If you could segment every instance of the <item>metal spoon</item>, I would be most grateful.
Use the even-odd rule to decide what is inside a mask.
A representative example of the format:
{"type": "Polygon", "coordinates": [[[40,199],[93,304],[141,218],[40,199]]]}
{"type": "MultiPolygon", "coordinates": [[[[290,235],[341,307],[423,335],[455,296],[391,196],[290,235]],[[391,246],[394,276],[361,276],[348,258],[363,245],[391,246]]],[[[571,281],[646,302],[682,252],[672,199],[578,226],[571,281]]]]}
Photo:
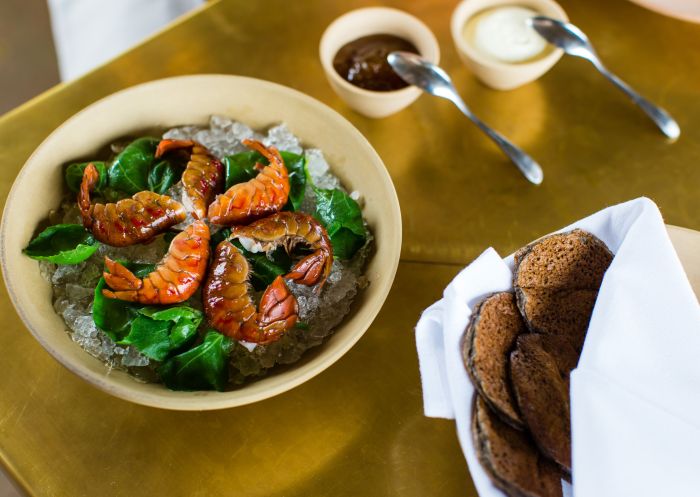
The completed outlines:
{"type": "Polygon", "coordinates": [[[414,85],[428,93],[449,100],[454,104],[501,148],[529,181],[535,184],[540,184],[543,179],[543,173],[541,167],[532,158],[484,123],[474,115],[461,98],[454,87],[450,78],[444,70],[419,56],[409,52],[393,51],[386,58],[396,73],[408,83],[414,85]]]}
{"type": "Polygon", "coordinates": [[[575,25],[544,16],[536,16],[527,21],[541,37],[550,43],[560,48],[567,54],[583,58],[591,62],[598,71],[622,91],[650,117],[664,134],[673,140],[677,139],[680,134],[680,128],[676,121],[663,109],[656,106],[644,98],[618,77],[609,71],[602,63],[586,35],[575,25]]]}

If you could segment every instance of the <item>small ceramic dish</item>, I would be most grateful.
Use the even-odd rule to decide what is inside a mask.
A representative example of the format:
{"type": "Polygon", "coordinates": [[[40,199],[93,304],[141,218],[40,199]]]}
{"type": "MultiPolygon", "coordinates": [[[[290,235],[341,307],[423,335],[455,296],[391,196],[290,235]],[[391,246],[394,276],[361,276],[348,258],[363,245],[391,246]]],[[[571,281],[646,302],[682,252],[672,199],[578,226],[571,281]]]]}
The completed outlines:
{"type": "Polygon", "coordinates": [[[9,296],[23,322],[43,347],[63,365],[86,381],[110,394],[136,403],[175,410],[211,410],[252,403],[281,393],[315,376],[335,362],[359,340],[378,313],[391,287],[398,264],[401,247],[401,216],[395,189],[383,163],[366,139],[347,121],[330,108],[299,92],[273,83],[245,77],[218,75],[198,75],[164,79],[136,86],[111,95],[82,110],[54,131],[33,153],[16,178],[5,205],[0,235],[0,261],[9,296]],[[257,129],[284,122],[305,146],[321,148],[335,175],[350,189],[361,191],[365,200],[363,215],[375,235],[376,247],[365,268],[369,284],[357,297],[350,313],[323,344],[306,352],[299,361],[231,391],[170,391],[163,384],[138,382],[124,370],[111,370],[71,340],[63,320],[52,308],[52,284],[41,276],[38,262],[21,254],[37,226],[61,202],[63,177],[62,164],[80,157],[91,156],[114,139],[146,129],[172,127],[184,124],[205,124],[212,114],[220,114],[244,122],[257,129]]]}
{"type": "Polygon", "coordinates": [[[361,37],[376,34],[391,34],[412,42],[422,56],[435,63],[439,63],[440,52],[438,43],[434,35],[424,23],[412,15],[397,9],[378,7],[372,7],[351,11],[333,21],[325,31],[320,41],[319,52],[321,63],[331,87],[351,108],[368,117],[379,118],[393,114],[408,106],[420,96],[421,90],[411,86],[393,91],[371,91],[355,86],[341,77],[333,66],[333,59],[340,48],[346,44],[361,37]]]}
{"type": "Polygon", "coordinates": [[[507,63],[498,61],[485,56],[476,49],[465,39],[463,32],[468,21],[476,15],[488,9],[505,6],[517,6],[531,9],[539,14],[562,20],[569,20],[563,9],[553,0],[463,0],[453,12],[451,20],[451,33],[458,53],[462,60],[483,83],[492,88],[500,90],[510,90],[537,79],[545,73],[561,58],[563,50],[548,46],[543,53],[531,60],[517,63],[507,63]]]}

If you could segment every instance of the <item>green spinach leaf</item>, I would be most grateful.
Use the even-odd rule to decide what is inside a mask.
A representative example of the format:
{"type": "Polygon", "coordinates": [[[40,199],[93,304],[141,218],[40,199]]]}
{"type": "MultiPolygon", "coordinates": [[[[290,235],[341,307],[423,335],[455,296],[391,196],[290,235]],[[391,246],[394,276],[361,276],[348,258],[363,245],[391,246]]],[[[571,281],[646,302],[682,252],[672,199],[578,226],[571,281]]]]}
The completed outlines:
{"type": "Polygon", "coordinates": [[[48,227],[32,240],[23,251],[25,255],[38,260],[44,260],[63,265],[77,264],[89,258],[98,248],[100,244],[82,225],[74,224],[59,224],[48,227]]]}
{"type": "Polygon", "coordinates": [[[175,350],[183,346],[196,334],[196,331],[203,319],[203,312],[190,307],[182,305],[168,308],[148,307],[139,310],[139,313],[153,320],[160,321],[164,321],[172,323],[172,328],[170,331],[170,338],[171,350],[175,350]]]}
{"type": "Polygon", "coordinates": [[[259,162],[267,164],[267,160],[262,157],[258,152],[252,151],[226,156],[223,160],[225,175],[225,189],[227,190],[234,185],[240,183],[245,182],[257,176],[259,171],[255,168],[255,164],[259,162]]]}
{"type": "Polygon", "coordinates": [[[137,315],[137,306],[131,303],[124,301],[105,297],[102,293],[103,289],[108,288],[104,278],[101,277],[95,289],[92,312],[93,320],[98,328],[106,333],[113,340],[118,342],[128,334],[131,326],[131,323],[137,315]]]}
{"type": "Polygon", "coordinates": [[[199,311],[187,306],[178,306],[169,308],[147,307],[138,309],[138,315],[131,323],[130,330],[127,336],[118,343],[124,345],[132,345],[145,355],[155,360],[162,361],[173,351],[180,349],[194,338],[197,329],[203,318],[203,314],[199,311]]]}
{"type": "Polygon", "coordinates": [[[220,243],[229,237],[231,232],[231,228],[224,228],[220,229],[210,237],[210,244],[212,251],[217,247],[219,243],[220,243]]]}
{"type": "MultiPolygon", "coordinates": [[[[228,156],[224,158],[224,162],[226,182],[226,190],[235,184],[247,181],[255,177],[259,172],[254,165],[259,162],[264,165],[270,163],[262,155],[255,151],[249,151],[228,156]]],[[[283,210],[298,211],[303,200],[306,184],[305,166],[306,162],[305,157],[291,152],[281,151],[280,154],[289,173],[290,191],[288,201],[283,210]]]]}
{"type": "Polygon", "coordinates": [[[117,155],[108,171],[109,181],[109,185],[112,189],[129,194],[134,194],[148,189],[148,178],[150,169],[155,160],[155,151],[160,140],[152,137],[142,137],[135,140],[125,147],[123,151],[117,155]]]}
{"type": "Polygon", "coordinates": [[[354,255],[366,242],[367,236],[360,207],[349,195],[338,189],[329,190],[314,188],[316,195],[316,209],[315,216],[325,227],[331,240],[335,256],[342,259],[351,259],[354,255]]]}
{"type": "Polygon", "coordinates": [[[142,315],[138,315],[130,322],[129,332],[123,339],[117,342],[120,345],[131,345],[144,355],[154,360],[161,361],[165,359],[170,351],[170,344],[169,335],[172,324],[166,321],[156,321],[142,315]]]}
{"type": "Polygon", "coordinates": [[[165,243],[169,246],[172,241],[180,232],[179,231],[171,230],[167,230],[163,235],[163,239],[165,243]]]}
{"type": "Polygon", "coordinates": [[[299,211],[304,197],[306,185],[306,176],[305,174],[306,160],[304,156],[289,152],[283,151],[280,153],[284,161],[289,173],[290,189],[288,203],[284,210],[299,211]]]}
{"type": "MultiPolygon", "coordinates": [[[[251,276],[250,281],[255,290],[261,291],[271,284],[277,276],[287,274],[291,268],[292,264],[292,260],[283,247],[279,247],[268,254],[262,253],[254,253],[246,250],[238,240],[232,240],[232,242],[241,252],[248,261],[251,267],[251,276]]],[[[218,244],[229,237],[231,230],[228,228],[223,228],[213,235],[210,240],[212,250],[214,250],[218,244]]]]}
{"type": "Polygon", "coordinates": [[[120,261],[122,264],[133,272],[133,274],[139,278],[143,278],[155,270],[156,264],[140,263],[136,263],[120,261]]]}
{"type": "Polygon", "coordinates": [[[173,390],[208,390],[215,389],[223,392],[228,378],[227,362],[233,343],[229,338],[213,330],[208,330],[201,344],[187,351],[166,360],[161,366],[158,371],[166,386],[173,390]]]}
{"type": "MultiPolygon", "coordinates": [[[[92,313],[93,319],[97,327],[103,331],[115,341],[119,341],[129,334],[132,322],[138,315],[138,311],[141,305],[132,303],[117,299],[106,298],[102,293],[102,289],[108,288],[104,278],[100,278],[95,290],[92,313]]],[[[142,278],[152,271],[155,266],[150,264],[128,264],[128,266],[137,277],[142,278]]]]}
{"type": "Polygon", "coordinates": [[[268,254],[261,252],[256,253],[248,251],[242,246],[238,240],[234,240],[233,243],[241,252],[251,265],[251,283],[256,290],[261,291],[271,284],[277,276],[286,274],[290,271],[292,264],[292,260],[283,247],[279,247],[268,254]]]}
{"type": "MultiPolygon", "coordinates": [[[[68,187],[72,192],[79,192],[84,170],[90,162],[84,162],[80,163],[75,163],[68,166],[65,172],[65,180],[68,187]]],[[[92,161],[99,175],[99,180],[93,191],[100,194],[107,186],[108,182],[108,176],[106,163],[99,161],[92,161]]]]}
{"type": "Polygon", "coordinates": [[[147,181],[149,190],[159,194],[164,194],[179,178],[175,167],[170,162],[163,160],[154,165],[149,172],[147,181]]]}

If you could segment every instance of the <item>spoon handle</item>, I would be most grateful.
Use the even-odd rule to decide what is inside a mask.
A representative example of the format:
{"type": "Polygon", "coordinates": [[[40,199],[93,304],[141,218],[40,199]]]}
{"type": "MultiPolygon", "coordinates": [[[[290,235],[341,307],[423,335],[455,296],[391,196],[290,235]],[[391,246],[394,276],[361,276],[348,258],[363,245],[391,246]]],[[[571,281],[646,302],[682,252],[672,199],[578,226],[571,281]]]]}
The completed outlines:
{"type": "Polygon", "coordinates": [[[634,90],[626,83],[608,70],[601,64],[595,64],[599,71],[611,82],[621,90],[650,117],[662,132],[668,137],[673,140],[677,139],[680,134],[680,128],[676,121],[663,109],[653,104],[634,90]]]}
{"type": "Polygon", "coordinates": [[[520,170],[527,180],[534,184],[540,184],[543,180],[543,172],[541,166],[525,152],[487,125],[471,112],[461,100],[458,102],[454,102],[464,115],[471,119],[484,133],[492,139],[520,170]]]}

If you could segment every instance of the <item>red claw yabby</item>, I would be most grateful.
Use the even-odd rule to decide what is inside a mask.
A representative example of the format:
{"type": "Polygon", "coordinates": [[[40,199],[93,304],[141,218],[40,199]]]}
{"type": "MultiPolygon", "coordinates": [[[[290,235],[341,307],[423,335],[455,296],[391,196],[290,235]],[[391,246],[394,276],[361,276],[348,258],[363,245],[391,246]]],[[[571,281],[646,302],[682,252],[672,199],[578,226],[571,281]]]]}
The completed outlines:
{"type": "Polygon", "coordinates": [[[155,270],[142,279],[137,278],[131,271],[119,263],[105,257],[106,270],[103,275],[107,284],[111,289],[103,289],[102,293],[105,297],[146,304],[171,304],[183,302],[192,296],[199,287],[205,275],[209,257],[209,241],[210,235],[208,226],[203,221],[195,221],[173,239],[166,255],[157,265],[155,270]]]}
{"type": "Polygon", "coordinates": [[[203,297],[205,313],[210,324],[220,332],[235,339],[260,344],[268,344],[277,340],[287,331],[294,327],[298,319],[298,305],[295,297],[289,290],[283,278],[279,276],[267,287],[262,296],[257,311],[250,293],[251,288],[249,283],[250,269],[247,260],[231,242],[225,240],[217,246],[207,280],[203,290],[203,297]]]}
{"type": "Polygon", "coordinates": [[[181,222],[187,217],[183,205],[167,196],[148,191],[140,192],[127,199],[122,199],[116,203],[100,204],[91,204],[90,194],[99,180],[99,173],[91,162],[84,170],[78,198],[78,203],[84,227],[92,232],[96,239],[106,244],[119,247],[147,242],[160,233],[181,222]]]}
{"type": "Polygon", "coordinates": [[[299,243],[306,244],[313,252],[297,263],[285,277],[298,283],[309,286],[318,284],[319,291],[330,273],[333,260],[333,251],[330,239],[324,227],[310,215],[298,212],[282,211],[257,221],[247,226],[238,226],[233,228],[231,232],[231,238],[238,238],[245,248],[252,251],[262,251],[267,252],[281,245],[289,252],[299,243]]]}
{"type": "Polygon", "coordinates": [[[207,209],[216,196],[223,189],[224,175],[223,164],[204,146],[192,140],[176,140],[164,139],[159,143],[154,157],[158,158],[167,153],[174,150],[185,150],[189,152],[189,159],[182,177],[185,196],[184,197],[185,206],[193,215],[197,219],[203,220],[207,214],[207,209]]]}
{"type": "Polygon", "coordinates": [[[290,189],[288,172],[283,160],[277,149],[273,147],[268,148],[258,141],[250,140],[243,140],[245,145],[261,154],[269,161],[269,165],[256,164],[256,168],[261,171],[256,177],[246,182],[233,185],[222,195],[217,196],[208,208],[208,217],[213,224],[228,226],[244,224],[281,210],[287,202],[290,189]]]}

